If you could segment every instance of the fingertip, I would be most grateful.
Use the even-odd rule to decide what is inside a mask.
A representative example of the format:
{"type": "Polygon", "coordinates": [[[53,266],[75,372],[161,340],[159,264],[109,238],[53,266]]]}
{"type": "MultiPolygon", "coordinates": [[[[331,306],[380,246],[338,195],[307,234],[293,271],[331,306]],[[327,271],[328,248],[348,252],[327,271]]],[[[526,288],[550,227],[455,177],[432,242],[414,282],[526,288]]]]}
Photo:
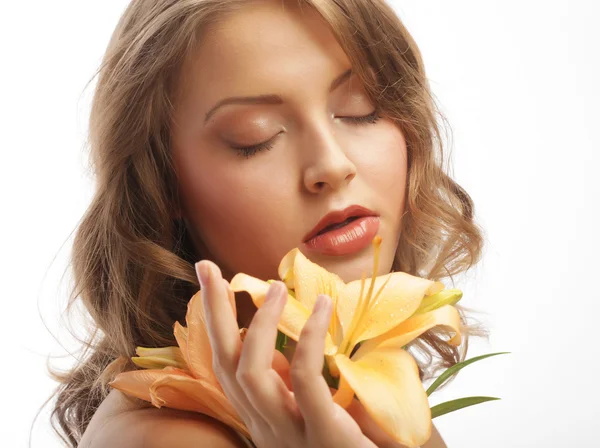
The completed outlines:
{"type": "Polygon", "coordinates": [[[195,264],[195,270],[199,281],[202,287],[208,283],[210,274],[209,267],[207,263],[207,260],[202,260],[196,263],[195,264]]]}
{"type": "Polygon", "coordinates": [[[288,289],[286,285],[282,282],[279,282],[281,286],[280,287],[280,296],[279,300],[281,301],[282,310],[283,308],[287,304],[288,298],[288,289]]]}
{"type": "Polygon", "coordinates": [[[319,294],[316,301],[315,305],[313,309],[313,313],[327,314],[331,311],[332,299],[328,295],[324,294],[319,294]]]}
{"type": "Polygon", "coordinates": [[[284,304],[287,300],[287,288],[283,282],[279,281],[274,281],[270,286],[267,292],[266,300],[267,302],[276,301],[284,301],[284,304]]]}
{"type": "Polygon", "coordinates": [[[284,282],[280,281],[276,282],[279,284],[280,292],[281,296],[283,296],[284,300],[287,301],[288,293],[288,289],[284,282]]]}
{"type": "Polygon", "coordinates": [[[277,293],[282,293],[285,291],[287,291],[287,287],[285,285],[282,281],[276,280],[278,281],[274,281],[271,285],[271,287],[275,289],[277,293]]]}
{"type": "Polygon", "coordinates": [[[207,265],[212,277],[216,279],[223,279],[222,275],[221,270],[215,263],[209,260],[206,260],[207,265]]]}

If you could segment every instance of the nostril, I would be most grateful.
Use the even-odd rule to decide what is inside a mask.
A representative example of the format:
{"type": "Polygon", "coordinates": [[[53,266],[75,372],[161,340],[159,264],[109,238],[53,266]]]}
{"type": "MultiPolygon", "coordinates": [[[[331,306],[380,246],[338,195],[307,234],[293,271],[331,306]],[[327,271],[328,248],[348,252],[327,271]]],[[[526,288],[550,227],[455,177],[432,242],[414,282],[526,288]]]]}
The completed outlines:
{"type": "Polygon", "coordinates": [[[319,181],[321,182],[316,182],[315,185],[318,189],[322,189],[325,185],[325,182],[319,181]]]}

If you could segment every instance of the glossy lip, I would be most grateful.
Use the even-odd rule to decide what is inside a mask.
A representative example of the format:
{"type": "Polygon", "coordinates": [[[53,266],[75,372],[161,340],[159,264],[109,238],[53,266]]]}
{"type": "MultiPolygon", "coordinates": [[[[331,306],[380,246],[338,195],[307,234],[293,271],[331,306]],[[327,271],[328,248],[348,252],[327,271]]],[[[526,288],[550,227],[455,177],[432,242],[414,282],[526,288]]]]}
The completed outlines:
{"type": "Polygon", "coordinates": [[[334,211],[325,215],[316,225],[303,239],[303,244],[315,237],[323,229],[331,225],[340,223],[351,217],[379,216],[378,214],[367,208],[359,205],[352,205],[340,211],[334,211]]]}

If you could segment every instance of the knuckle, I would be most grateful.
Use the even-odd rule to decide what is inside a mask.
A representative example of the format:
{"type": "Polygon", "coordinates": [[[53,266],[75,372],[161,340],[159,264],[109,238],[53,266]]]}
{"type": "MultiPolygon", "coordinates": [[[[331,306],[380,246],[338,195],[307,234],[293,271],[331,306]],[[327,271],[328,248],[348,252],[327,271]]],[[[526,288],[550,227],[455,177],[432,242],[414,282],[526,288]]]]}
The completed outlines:
{"type": "Polygon", "coordinates": [[[290,371],[290,377],[293,384],[300,387],[309,385],[314,380],[307,370],[297,365],[295,366],[291,366],[290,371]]]}
{"type": "Polygon", "coordinates": [[[236,380],[242,385],[247,387],[256,388],[259,382],[259,379],[257,375],[251,371],[246,369],[238,369],[236,372],[236,380]]]}
{"type": "Polygon", "coordinates": [[[300,339],[303,340],[309,340],[314,338],[319,335],[318,334],[318,329],[314,327],[315,326],[310,323],[312,322],[307,322],[304,326],[301,332],[300,339]]]}

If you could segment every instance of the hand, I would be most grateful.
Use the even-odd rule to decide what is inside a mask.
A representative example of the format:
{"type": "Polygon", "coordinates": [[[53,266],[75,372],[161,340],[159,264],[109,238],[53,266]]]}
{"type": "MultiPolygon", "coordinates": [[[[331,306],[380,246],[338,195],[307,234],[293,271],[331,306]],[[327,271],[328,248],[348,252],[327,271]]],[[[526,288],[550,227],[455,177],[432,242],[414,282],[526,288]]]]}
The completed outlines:
{"type": "Polygon", "coordinates": [[[255,313],[242,344],[230,303],[233,293],[222,277],[220,269],[213,262],[203,261],[195,265],[202,288],[202,298],[205,311],[207,328],[213,352],[213,369],[227,397],[245,423],[255,444],[261,448],[302,448],[306,447],[323,448],[351,447],[362,448],[377,448],[375,444],[364,435],[359,426],[346,410],[334,403],[328,386],[322,375],[324,342],[332,311],[331,300],[324,296],[320,297],[311,316],[302,330],[289,371],[289,387],[273,366],[278,322],[287,299],[287,289],[281,281],[270,285],[264,305],[255,313]]]}

